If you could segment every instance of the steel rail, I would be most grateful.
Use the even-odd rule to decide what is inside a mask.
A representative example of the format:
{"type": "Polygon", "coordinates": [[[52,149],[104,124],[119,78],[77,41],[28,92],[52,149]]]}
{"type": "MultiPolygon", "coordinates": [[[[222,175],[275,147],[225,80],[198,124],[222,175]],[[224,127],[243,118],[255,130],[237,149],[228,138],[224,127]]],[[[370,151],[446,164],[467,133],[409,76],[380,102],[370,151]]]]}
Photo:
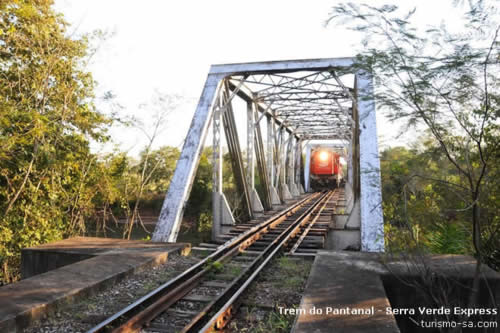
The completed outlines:
{"type": "MultiPolygon", "coordinates": [[[[314,218],[302,232],[301,236],[299,238],[295,243],[292,248],[289,252],[289,254],[295,254],[295,252],[299,247],[311,229],[319,218],[321,214],[317,214],[314,218]]],[[[331,191],[327,197],[324,201],[323,206],[322,206],[320,211],[322,211],[326,206],[331,199],[335,194],[337,192],[337,188],[336,190],[331,191]]]]}
{"type": "MultiPolygon", "coordinates": [[[[186,327],[181,331],[182,333],[205,332],[210,332],[221,329],[225,326],[230,319],[232,315],[237,309],[240,297],[246,290],[253,281],[275,255],[286,246],[290,239],[294,237],[300,230],[301,226],[308,223],[313,213],[320,214],[326,205],[321,205],[330,198],[330,191],[320,196],[320,198],[299,217],[286,228],[281,234],[277,236],[243,273],[241,273],[237,280],[232,283],[232,286],[227,288],[228,291],[234,286],[240,285],[238,289],[230,294],[229,298],[215,314],[210,319],[205,319],[209,314],[208,309],[204,309],[205,312],[201,313],[186,327]]],[[[224,297],[219,297],[219,300],[224,299],[224,297]]]]}
{"type": "Polygon", "coordinates": [[[120,328],[112,332],[123,332],[129,330],[134,329],[142,318],[137,318],[138,313],[147,319],[148,315],[143,312],[156,312],[168,299],[168,303],[175,302],[194,288],[202,276],[209,272],[209,268],[206,267],[208,263],[227,259],[231,255],[237,253],[248,247],[259,238],[261,234],[265,232],[271,227],[282,222],[288,217],[293,214],[301,207],[318,196],[317,192],[306,197],[285,210],[281,211],[273,216],[223,244],[213,253],[175,278],[168,281],[162,285],[116,313],[86,332],[89,333],[106,332],[113,328],[121,324],[120,328]],[[134,321],[128,324],[129,318],[135,318],[134,321]]]}
{"type": "MultiPolygon", "coordinates": [[[[159,299],[143,311],[135,315],[126,322],[116,329],[112,331],[113,333],[132,332],[139,330],[144,324],[149,322],[159,315],[180,299],[187,294],[204,278],[205,274],[210,273],[210,267],[206,268],[191,278],[187,280],[170,292],[159,299]]],[[[235,247],[227,252],[216,261],[224,263],[243,251],[259,239],[262,234],[266,233],[271,229],[284,221],[282,216],[265,227],[257,231],[246,241],[238,247],[235,247]]],[[[196,318],[202,318],[204,314],[209,312],[212,307],[216,305],[219,300],[232,289],[243,276],[239,275],[222,294],[208,304],[192,321],[194,326],[196,318]]],[[[315,207],[326,195],[322,195],[311,207],[315,207]]],[[[191,325],[188,324],[182,332],[187,332],[191,325]]],[[[258,256],[250,266],[254,265],[261,256],[258,256]]],[[[295,220],[297,221],[302,220],[305,213],[295,220]]],[[[303,206],[301,204],[297,209],[303,206]]],[[[249,269],[248,267],[245,272],[249,269]]],[[[281,236],[280,234],[277,238],[281,236]]]]}

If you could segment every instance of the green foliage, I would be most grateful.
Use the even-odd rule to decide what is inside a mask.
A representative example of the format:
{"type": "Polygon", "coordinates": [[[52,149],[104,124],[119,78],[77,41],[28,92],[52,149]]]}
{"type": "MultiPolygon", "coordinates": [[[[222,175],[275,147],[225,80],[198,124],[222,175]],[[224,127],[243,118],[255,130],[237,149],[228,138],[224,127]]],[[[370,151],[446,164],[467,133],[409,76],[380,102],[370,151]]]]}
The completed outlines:
{"type": "MultiPolygon", "coordinates": [[[[177,160],[181,152],[176,148],[167,146],[163,146],[156,150],[151,151],[148,157],[148,160],[146,164],[146,173],[151,175],[150,179],[148,180],[147,191],[153,193],[163,193],[167,190],[174,172],[177,160]]],[[[144,164],[146,156],[145,155],[145,151],[142,151],[138,165],[134,166],[134,172],[139,173],[138,166],[144,164]]]]}
{"type": "Polygon", "coordinates": [[[201,213],[199,218],[198,227],[197,231],[200,233],[205,233],[210,232],[212,228],[212,224],[213,220],[211,213],[207,212],[203,213],[201,213]]]}
{"type": "Polygon", "coordinates": [[[278,257],[277,262],[280,273],[288,277],[278,283],[280,284],[275,286],[278,288],[283,288],[293,290],[298,290],[301,288],[309,273],[310,267],[310,263],[296,260],[287,256],[283,256],[279,258],[278,257]]]}
{"type": "Polygon", "coordinates": [[[294,322],[295,316],[291,315],[287,315],[281,314],[276,311],[270,311],[263,320],[258,323],[256,327],[250,329],[249,332],[255,333],[280,332],[289,332],[294,322]]]}
{"type": "Polygon", "coordinates": [[[465,228],[457,223],[441,223],[436,226],[434,232],[428,236],[430,250],[434,253],[461,254],[465,254],[471,251],[470,250],[467,245],[469,240],[465,228]]]}
{"type": "Polygon", "coordinates": [[[210,266],[210,270],[214,271],[215,272],[221,272],[223,268],[223,264],[221,262],[217,261],[213,262],[210,266]]]}
{"type": "Polygon", "coordinates": [[[243,202],[244,198],[238,191],[236,180],[232,168],[231,155],[227,153],[223,155],[223,191],[225,195],[229,205],[232,209],[233,216],[237,222],[242,222],[247,220],[248,218],[245,207],[243,202]]]}
{"type": "Polygon", "coordinates": [[[214,279],[216,275],[224,270],[224,264],[218,261],[213,261],[212,259],[208,259],[204,266],[204,269],[207,269],[208,271],[207,277],[209,280],[214,279]]]}
{"type": "MultiPolygon", "coordinates": [[[[435,141],[424,136],[410,148],[396,147],[387,149],[381,153],[381,167],[386,243],[391,252],[405,252],[418,249],[426,252],[448,254],[473,254],[472,241],[472,229],[469,221],[471,217],[471,210],[461,201],[464,194],[457,186],[449,184],[458,184],[465,186],[460,180],[454,167],[436,148],[435,141]]],[[[499,225],[498,198],[500,189],[496,180],[492,179],[486,186],[483,199],[483,216],[488,219],[488,223],[484,223],[483,233],[485,261],[493,268],[498,268],[499,259],[498,252],[499,237],[496,231],[499,225]]]]}
{"type": "Polygon", "coordinates": [[[186,206],[185,214],[189,216],[199,216],[204,213],[208,215],[211,211],[212,199],[212,166],[209,159],[213,151],[209,148],[205,148],[201,154],[197,172],[191,192],[191,194],[186,206]]]}
{"type": "Polygon", "coordinates": [[[290,330],[293,323],[294,318],[293,316],[280,314],[277,312],[274,311],[270,312],[267,318],[267,321],[265,325],[269,329],[268,333],[269,331],[276,332],[287,332],[290,330]]]}
{"type": "Polygon", "coordinates": [[[155,150],[148,151],[144,150],[140,153],[140,159],[136,160],[128,156],[124,153],[116,153],[110,156],[119,168],[116,173],[111,173],[112,178],[114,179],[113,188],[118,191],[118,195],[112,203],[117,204],[119,199],[119,207],[122,211],[128,209],[133,206],[139,200],[143,201],[143,208],[147,211],[159,212],[163,200],[164,194],[167,190],[174,172],[176,163],[180,153],[177,148],[167,146],[163,146],[155,150]],[[143,170],[145,177],[142,177],[143,170]],[[138,190],[142,187],[142,192],[138,190]]]}
{"type": "Polygon", "coordinates": [[[208,259],[205,264],[204,268],[215,272],[220,272],[222,271],[224,266],[221,262],[217,261],[213,261],[212,259],[208,259]]]}
{"type": "Polygon", "coordinates": [[[402,227],[397,227],[391,224],[391,221],[386,219],[384,226],[384,232],[386,248],[389,253],[397,253],[409,251],[413,251],[419,243],[414,240],[413,235],[413,230],[402,227]]]}
{"type": "Polygon", "coordinates": [[[242,273],[243,269],[241,266],[233,265],[230,265],[226,266],[223,273],[228,275],[232,277],[232,278],[236,278],[238,276],[242,273]]]}
{"type": "MultiPolygon", "coordinates": [[[[483,263],[491,259],[491,246],[499,237],[498,187],[493,187],[500,175],[497,165],[500,154],[500,111],[500,33],[498,2],[481,0],[463,2],[463,23],[459,33],[451,32],[446,25],[422,27],[417,26],[411,21],[415,10],[402,14],[396,5],[376,7],[365,4],[344,3],[335,6],[330,20],[362,33],[365,37],[362,51],[357,55],[355,64],[349,71],[371,72],[376,87],[374,95],[377,104],[391,120],[404,120],[406,128],[425,129],[430,138],[417,160],[402,150],[389,152],[402,157],[402,161],[392,158],[384,180],[389,181],[384,187],[391,197],[384,199],[384,208],[395,226],[404,224],[411,235],[414,224],[420,226],[424,235],[428,235],[433,226],[436,233],[432,241],[434,250],[462,251],[469,248],[468,244],[458,248],[451,243],[451,236],[466,239],[473,245],[473,254],[483,263]],[[459,232],[463,223],[468,223],[466,236],[459,232]],[[418,172],[412,169],[414,162],[424,168],[418,172]]],[[[419,240],[412,236],[415,242],[425,244],[431,240],[425,237],[419,240]]]]}
{"type": "Polygon", "coordinates": [[[94,83],[90,74],[83,69],[87,53],[87,38],[75,39],[67,37],[66,22],[50,8],[52,1],[22,1],[9,0],[0,2],[0,98],[0,211],[1,215],[0,258],[2,265],[1,280],[10,281],[17,277],[10,267],[17,262],[21,248],[57,239],[76,233],[84,228],[84,220],[94,212],[94,188],[100,181],[99,172],[95,172],[97,160],[89,151],[89,140],[102,141],[106,139],[104,128],[110,123],[103,115],[96,111],[92,102],[94,83]]]}

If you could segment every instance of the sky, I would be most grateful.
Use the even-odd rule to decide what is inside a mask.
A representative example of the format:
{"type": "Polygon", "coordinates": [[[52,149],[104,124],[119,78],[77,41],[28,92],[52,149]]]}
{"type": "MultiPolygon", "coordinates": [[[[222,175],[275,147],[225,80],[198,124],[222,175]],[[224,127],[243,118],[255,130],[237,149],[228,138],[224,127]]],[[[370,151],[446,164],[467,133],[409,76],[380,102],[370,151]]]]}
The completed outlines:
{"type": "MultiPolygon", "coordinates": [[[[168,118],[167,124],[155,141],[155,146],[167,145],[180,146],[186,134],[211,64],[315,58],[352,57],[361,46],[361,36],[338,26],[325,25],[332,7],[340,1],[332,0],[299,1],[291,0],[257,0],[247,1],[225,0],[172,0],[168,1],[152,0],[135,1],[127,0],[56,0],[54,6],[57,11],[62,13],[70,24],[69,33],[79,35],[101,29],[111,36],[99,43],[99,47],[88,67],[98,84],[97,91],[98,97],[110,90],[115,96],[114,102],[120,105],[120,114],[143,119],[146,134],[139,129],[116,127],[109,133],[119,150],[129,151],[134,156],[147,144],[148,125],[155,107],[140,107],[141,103],[151,105],[157,93],[182,96],[182,100],[168,118]]],[[[419,25],[455,21],[447,1],[411,1],[401,0],[396,3],[403,8],[411,9],[418,4],[415,18],[419,25]]],[[[397,145],[412,139],[412,135],[396,139],[397,127],[377,114],[379,140],[380,146],[397,145]]],[[[98,107],[106,112],[111,110],[109,103],[98,103],[98,107]]],[[[386,2],[372,0],[369,4],[381,4],[386,2]]]]}

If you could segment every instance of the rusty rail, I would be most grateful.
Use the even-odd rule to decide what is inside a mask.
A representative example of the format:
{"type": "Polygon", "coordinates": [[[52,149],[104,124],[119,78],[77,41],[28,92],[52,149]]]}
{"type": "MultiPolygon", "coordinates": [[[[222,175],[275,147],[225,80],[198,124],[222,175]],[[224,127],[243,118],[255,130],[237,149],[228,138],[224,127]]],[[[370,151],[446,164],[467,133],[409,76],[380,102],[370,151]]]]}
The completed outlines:
{"type": "Polygon", "coordinates": [[[144,323],[149,321],[185,295],[196,286],[203,276],[207,274],[211,269],[207,266],[208,263],[218,261],[223,262],[253,244],[261,235],[282,222],[297,211],[301,207],[320,195],[316,193],[310,195],[296,203],[287,209],[276,214],[265,221],[260,223],[238,236],[228,241],[222,245],[213,253],[198,263],[175,278],[167,282],[105,320],[94,327],[87,331],[87,333],[108,332],[133,332],[138,330],[144,323]]]}
{"type": "MultiPolygon", "coordinates": [[[[300,236],[295,243],[289,252],[289,254],[295,254],[296,251],[302,243],[305,238],[320,216],[320,214],[317,214],[304,230],[302,232],[300,236]]],[[[332,198],[337,191],[338,190],[333,190],[328,194],[323,202],[321,209],[322,211],[326,206],[327,204],[332,198]]]]}
{"type": "Polygon", "coordinates": [[[321,195],[318,200],[289,226],[276,238],[275,238],[244,272],[240,274],[237,281],[233,282],[232,286],[227,289],[231,291],[230,296],[221,308],[203,323],[203,318],[207,315],[199,315],[196,323],[192,322],[189,328],[187,327],[182,331],[183,333],[192,332],[210,332],[221,329],[225,326],[235,312],[239,304],[239,300],[242,295],[257,276],[275,256],[278,252],[285,248],[287,243],[300,232],[300,228],[309,223],[315,213],[317,217],[326,205],[331,196],[331,191],[321,195]],[[233,285],[239,286],[236,290],[232,290],[233,285]],[[204,324],[201,328],[200,322],[204,324]]]}

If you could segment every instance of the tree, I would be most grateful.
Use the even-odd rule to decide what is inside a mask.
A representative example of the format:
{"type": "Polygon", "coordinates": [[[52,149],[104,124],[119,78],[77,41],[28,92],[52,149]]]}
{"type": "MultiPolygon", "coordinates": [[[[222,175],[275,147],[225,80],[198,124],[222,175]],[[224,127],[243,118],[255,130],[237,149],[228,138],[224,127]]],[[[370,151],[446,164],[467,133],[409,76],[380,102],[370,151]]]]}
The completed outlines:
{"type": "Polygon", "coordinates": [[[93,174],[96,158],[89,150],[89,140],[102,141],[106,139],[105,129],[109,123],[108,119],[98,112],[92,103],[94,83],[90,74],[84,70],[88,41],[86,37],[74,39],[67,36],[66,23],[61,16],[51,9],[52,0],[8,0],[0,2],[0,225],[0,260],[2,264],[2,279],[8,281],[16,278],[10,271],[10,266],[18,260],[21,248],[69,235],[84,228],[84,218],[93,212],[93,186],[100,180],[93,174]]]}
{"type": "Polygon", "coordinates": [[[467,213],[456,212],[456,194],[445,185],[433,180],[438,179],[445,179],[450,180],[455,178],[453,166],[436,148],[435,141],[426,137],[421,137],[410,149],[402,147],[389,148],[381,152],[382,192],[387,245],[389,251],[396,252],[412,250],[419,247],[429,250],[433,253],[454,254],[471,254],[471,236],[465,232],[467,224],[467,213]]]}
{"type": "Polygon", "coordinates": [[[405,120],[409,127],[425,128],[430,132],[439,150],[453,166],[456,177],[435,179],[438,183],[445,185],[458,196],[456,211],[467,212],[470,223],[474,253],[478,261],[477,270],[479,275],[480,266],[490,254],[486,245],[498,238],[499,208],[488,203],[492,200],[488,192],[489,184],[495,183],[499,176],[496,164],[499,155],[500,79],[500,54],[498,12],[493,1],[473,0],[463,4],[465,24],[459,33],[451,33],[444,24],[438,27],[428,27],[422,32],[410,22],[415,10],[401,16],[397,6],[385,6],[378,8],[367,5],[343,4],[334,7],[330,21],[344,24],[365,35],[364,50],[356,58],[356,68],[373,73],[375,88],[375,100],[381,108],[386,110],[392,119],[405,120]]]}
{"type": "MultiPolygon", "coordinates": [[[[176,154],[176,150],[171,151],[167,148],[157,151],[157,154],[152,155],[154,143],[160,133],[165,131],[169,114],[175,110],[179,103],[180,97],[176,95],[163,94],[156,92],[151,103],[140,105],[140,109],[151,111],[151,115],[145,122],[138,119],[133,119],[133,124],[144,134],[148,141],[141,153],[140,159],[140,163],[129,170],[133,174],[129,174],[125,181],[125,186],[123,191],[122,204],[126,214],[127,226],[124,230],[124,238],[130,239],[134,225],[138,219],[143,227],[139,209],[145,192],[155,174],[162,176],[156,171],[166,171],[165,168],[168,164],[168,160],[173,157],[171,153],[176,154]]],[[[163,173],[163,177],[168,175],[163,173]]],[[[164,181],[170,181],[169,178],[164,181]]],[[[159,177],[156,177],[157,182],[159,177]]]]}
{"type": "Polygon", "coordinates": [[[198,218],[202,214],[212,214],[212,175],[213,171],[210,159],[212,158],[212,148],[204,148],[201,155],[196,174],[188,201],[186,205],[185,215],[198,218]]]}

